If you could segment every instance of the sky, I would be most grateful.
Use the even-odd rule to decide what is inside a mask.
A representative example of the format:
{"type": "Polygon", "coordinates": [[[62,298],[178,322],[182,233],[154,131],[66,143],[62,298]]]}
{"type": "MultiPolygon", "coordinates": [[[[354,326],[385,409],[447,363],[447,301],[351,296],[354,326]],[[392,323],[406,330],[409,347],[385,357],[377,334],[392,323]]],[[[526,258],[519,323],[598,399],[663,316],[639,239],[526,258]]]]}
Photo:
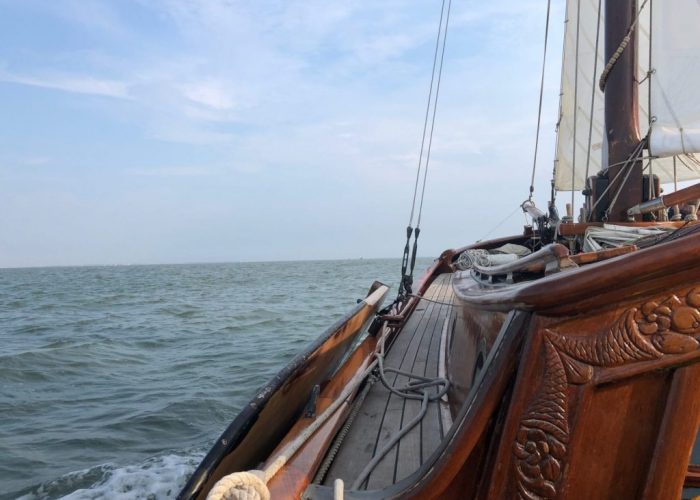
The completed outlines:
{"type": "MultiPolygon", "coordinates": [[[[0,267],[401,257],[409,217],[441,4],[438,0],[0,0],[0,267]]],[[[543,0],[453,0],[429,172],[422,216],[419,256],[431,256],[481,239],[519,233],[525,220],[516,209],[527,196],[532,166],[546,8],[543,0]]],[[[546,208],[554,147],[564,15],[562,2],[554,1],[535,197],[538,206],[546,208]]]]}

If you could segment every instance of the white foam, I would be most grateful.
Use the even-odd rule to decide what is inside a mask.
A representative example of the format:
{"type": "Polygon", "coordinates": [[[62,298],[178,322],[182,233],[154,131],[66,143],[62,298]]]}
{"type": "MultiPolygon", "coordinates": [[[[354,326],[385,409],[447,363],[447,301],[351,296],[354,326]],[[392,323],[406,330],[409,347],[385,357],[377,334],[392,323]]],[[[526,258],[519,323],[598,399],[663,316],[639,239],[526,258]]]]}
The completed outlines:
{"type": "Polygon", "coordinates": [[[202,454],[190,454],[184,455],[171,454],[151,458],[137,465],[118,466],[114,464],[104,464],[88,469],[67,474],[53,481],[45,483],[30,493],[17,500],[36,500],[63,495],[59,498],[70,500],[92,500],[117,498],[126,500],[149,499],[164,499],[175,498],[188,478],[202,458],[202,454]]]}

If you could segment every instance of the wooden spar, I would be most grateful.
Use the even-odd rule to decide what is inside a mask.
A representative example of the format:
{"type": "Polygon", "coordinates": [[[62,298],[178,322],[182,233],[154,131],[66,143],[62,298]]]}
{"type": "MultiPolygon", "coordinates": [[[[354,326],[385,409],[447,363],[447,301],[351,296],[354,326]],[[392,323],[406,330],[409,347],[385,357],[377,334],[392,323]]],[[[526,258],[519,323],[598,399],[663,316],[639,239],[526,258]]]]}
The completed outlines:
{"type": "Polygon", "coordinates": [[[661,196],[643,203],[638,204],[628,210],[628,214],[632,215],[648,213],[659,210],[666,209],[675,205],[679,205],[700,199],[700,183],[674,192],[668,195],[661,196]]]}
{"type": "MultiPolygon", "coordinates": [[[[621,192],[613,206],[604,207],[609,210],[608,220],[612,222],[628,221],[627,208],[643,201],[642,162],[637,162],[631,167],[632,171],[628,172],[629,167],[626,162],[640,142],[638,108],[638,85],[636,81],[637,63],[637,31],[635,27],[630,41],[610,73],[605,88],[605,125],[607,137],[607,177],[610,184],[608,199],[600,203],[610,203],[622,185],[621,192]]],[[[605,61],[609,61],[626,35],[637,14],[637,0],[632,0],[605,1],[605,61]]]]}

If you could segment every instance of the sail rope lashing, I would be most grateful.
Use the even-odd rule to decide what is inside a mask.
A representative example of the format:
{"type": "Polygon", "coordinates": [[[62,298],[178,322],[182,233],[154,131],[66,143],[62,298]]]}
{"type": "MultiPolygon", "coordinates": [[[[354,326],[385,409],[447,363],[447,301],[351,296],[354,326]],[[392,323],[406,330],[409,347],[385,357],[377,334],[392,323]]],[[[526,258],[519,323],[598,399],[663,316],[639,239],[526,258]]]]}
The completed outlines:
{"type": "Polygon", "coordinates": [[[601,91],[604,91],[609,75],[615,65],[621,56],[631,40],[633,32],[639,20],[641,13],[645,6],[648,0],[644,0],[637,12],[626,34],[606,65],[601,75],[599,82],[599,87],[601,91]]]}
{"type": "Polygon", "coordinates": [[[532,198],[534,191],[534,186],[536,170],[538,149],[541,121],[543,99],[544,83],[546,64],[550,15],[551,0],[548,0],[547,4],[544,41],[543,55],[539,99],[537,120],[535,144],[533,158],[533,164],[531,177],[531,181],[529,189],[529,195],[528,200],[532,202],[532,198]]]}
{"type": "Polygon", "coordinates": [[[417,253],[417,245],[419,236],[425,190],[430,159],[440,87],[452,0],[442,0],[440,19],[436,41],[432,71],[423,129],[420,151],[412,202],[409,223],[406,229],[407,238],[402,259],[401,282],[399,288],[399,297],[412,293],[413,275],[417,253]],[[423,173],[422,186],[417,219],[415,230],[412,226],[415,212],[421,169],[423,173]],[[413,249],[410,258],[410,238],[414,235],[413,249]],[[428,134],[428,124],[432,109],[431,127],[428,134]],[[434,97],[433,96],[433,87],[436,81],[434,97]],[[425,163],[422,163],[425,151],[425,163]],[[440,55],[438,66],[438,54],[440,55]],[[427,150],[426,147],[426,136],[427,138],[427,150]]]}

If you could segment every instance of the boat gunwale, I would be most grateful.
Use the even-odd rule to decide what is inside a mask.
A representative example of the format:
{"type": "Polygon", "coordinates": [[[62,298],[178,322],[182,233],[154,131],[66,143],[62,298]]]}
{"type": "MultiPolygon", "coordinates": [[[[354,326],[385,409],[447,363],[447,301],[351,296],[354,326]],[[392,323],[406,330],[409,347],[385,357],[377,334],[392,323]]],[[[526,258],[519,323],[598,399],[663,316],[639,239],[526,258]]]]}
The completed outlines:
{"type": "Polygon", "coordinates": [[[621,302],[633,301],[635,297],[627,291],[644,283],[646,292],[652,293],[664,290],[672,276],[683,273],[685,279],[700,278],[700,268],[697,264],[700,245],[700,232],[606,260],[593,263],[546,276],[535,281],[493,285],[477,282],[470,276],[456,274],[454,284],[455,295],[458,300],[479,309],[505,311],[516,309],[530,310],[553,316],[562,316],[581,313],[593,309],[610,307],[621,302]],[[640,273],[640,268],[646,272],[640,273]]]}
{"type": "MultiPolygon", "coordinates": [[[[370,312],[356,332],[355,337],[365,330],[379,308],[389,290],[388,286],[375,280],[366,297],[308,344],[306,348],[295,356],[268,382],[262,386],[237,414],[233,421],[229,424],[212,446],[210,450],[192,474],[179,494],[177,499],[196,498],[203,492],[201,490],[224,459],[238,447],[254,426],[269,401],[292,379],[306,368],[316,353],[348,323],[367,309],[374,309],[374,313],[370,312]]],[[[347,357],[342,355],[335,368],[340,367],[347,357]]]]}

